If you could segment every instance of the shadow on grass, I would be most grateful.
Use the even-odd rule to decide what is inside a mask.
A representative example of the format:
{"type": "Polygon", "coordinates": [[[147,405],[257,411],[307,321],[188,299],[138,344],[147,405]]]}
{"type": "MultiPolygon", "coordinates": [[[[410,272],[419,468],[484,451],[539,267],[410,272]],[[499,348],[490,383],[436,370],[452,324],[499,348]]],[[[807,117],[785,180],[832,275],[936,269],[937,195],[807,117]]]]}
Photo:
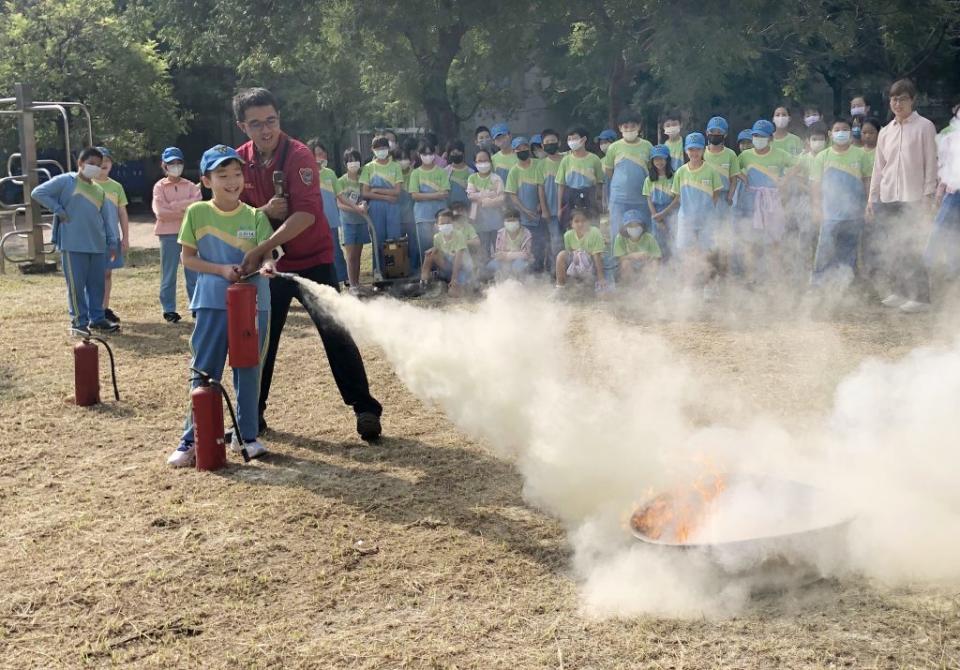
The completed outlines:
{"type": "Polygon", "coordinates": [[[115,350],[128,351],[147,356],[189,353],[189,342],[193,327],[193,321],[188,316],[178,323],[174,324],[159,320],[155,322],[143,322],[123,321],[121,332],[110,336],[110,344],[115,350]]]}
{"type": "Polygon", "coordinates": [[[224,476],[247,482],[306,489],[318,495],[338,500],[382,521],[407,527],[449,526],[503,544],[554,571],[567,570],[569,555],[562,542],[557,541],[559,530],[556,523],[527,510],[520,494],[521,478],[509,464],[472,450],[446,447],[442,448],[406,438],[386,437],[371,446],[352,446],[299,436],[291,433],[272,430],[268,435],[270,441],[331,456],[349,459],[369,467],[350,468],[328,462],[273,452],[263,461],[274,468],[233,468],[223,471],[224,476]],[[422,476],[413,481],[370,467],[379,464],[422,472],[422,476]],[[521,508],[521,513],[504,516],[491,508],[521,508]]]}

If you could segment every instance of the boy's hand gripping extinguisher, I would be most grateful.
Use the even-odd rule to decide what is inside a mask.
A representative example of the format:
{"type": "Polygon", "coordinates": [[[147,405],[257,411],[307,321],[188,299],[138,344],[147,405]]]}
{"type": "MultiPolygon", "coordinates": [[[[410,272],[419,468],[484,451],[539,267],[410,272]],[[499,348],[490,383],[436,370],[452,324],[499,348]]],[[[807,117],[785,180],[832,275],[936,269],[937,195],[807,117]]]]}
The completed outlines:
{"type": "MultiPolygon", "coordinates": [[[[199,385],[191,391],[191,403],[193,416],[195,439],[195,461],[197,470],[218,470],[226,464],[226,450],[223,426],[223,402],[227,405],[237,440],[241,439],[239,428],[234,409],[226,390],[219,382],[203,371],[191,368],[196,375],[191,381],[199,381],[199,385]]],[[[245,462],[251,460],[244,446],[240,452],[245,462]]]]}
{"type": "Polygon", "coordinates": [[[107,342],[100,338],[89,335],[80,331],[74,331],[81,334],[82,338],[73,348],[75,368],[75,401],[78,406],[91,406],[100,403],[99,362],[98,347],[91,340],[101,343],[106,349],[109,355],[111,374],[115,400],[119,401],[119,394],[116,376],[114,355],[107,342]]]}

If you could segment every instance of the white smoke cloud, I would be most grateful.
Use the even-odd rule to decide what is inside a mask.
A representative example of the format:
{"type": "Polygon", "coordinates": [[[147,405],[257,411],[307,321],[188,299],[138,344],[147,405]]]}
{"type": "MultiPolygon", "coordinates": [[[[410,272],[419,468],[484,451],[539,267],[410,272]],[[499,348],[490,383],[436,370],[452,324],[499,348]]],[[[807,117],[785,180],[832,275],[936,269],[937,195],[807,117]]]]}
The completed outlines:
{"type": "MultiPolygon", "coordinates": [[[[739,611],[753,589],[777,583],[782,575],[768,573],[763,562],[769,548],[705,553],[644,545],[631,537],[627,523],[630,512],[653,492],[665,490],[714,469],[808,482],[831,492],[826,518],[856,517],[852,524],[832,534],[810,536],[789,549],[810,565],[814,575],[841,576],[850,570],[894,583],[918,580],[960,580],[960,462],[955,415],[960,391],[960,344],[948,351],[919,350],[897,363],[867,362],[837,388],[835,409],[819,428],[796,434],[765,416],[744,424],[710,422],[709,408],[724,409],[730,403],[684,364],[662,338],[645,334],[598,311],[576,310],[549,300],[538,291],[510,282],[492,288],[485,299],[471,308],[426,309],[388,299],[364,302],[306,282],[307,291],[360,338],[380,346],[407,387],[422,400],[439,406],[461,430],[483,441],[494,453],[512,460],[523,475],[525,499],[568,525],[586,611],[599,617],[649,613],[676,616],[721,616],[739,611]]],[[[725,503],[731,507],[700,531],[707,536],[763,534],[764,514],[775,516],[778,494],[748,487],[725,503]],[[746,517],[762,527],[737,526],[746,517]]]]}

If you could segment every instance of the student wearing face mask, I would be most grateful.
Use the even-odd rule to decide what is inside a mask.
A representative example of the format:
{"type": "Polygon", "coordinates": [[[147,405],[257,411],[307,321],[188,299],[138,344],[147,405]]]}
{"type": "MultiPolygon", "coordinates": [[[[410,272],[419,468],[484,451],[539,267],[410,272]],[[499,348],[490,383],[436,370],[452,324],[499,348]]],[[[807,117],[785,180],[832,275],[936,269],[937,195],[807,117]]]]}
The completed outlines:
{"type": "Polygon", "coordinates": [[[772,146],[782,150],[793,156],[799,155],[803,152],[804,146],[803,140],[798,136],[788,131],[791,120],[790,111],[787,106],[781,105],[774,110],[773,119],[775,130],[772,139],[772,146]]]}
{"type": "Polygon", "coordinates": [[[415,242],[416,246],[415,253],[416,257],[415,269],[419,268],[423,261],[424,252],[430,247],[433,234],[433,228],[438,212],[447,209],[447,201],[450,190],[450,182],[447,172],[436,165],[436,146],[425,138],[418,144],[418,155],[421,165],[413,170],[408,183],[408,190],[414,202],[414,216],[416,224],[415,242]]]}
{"type": "Polygon", "coordinates": [[[467,194],[471,204],[470,219],[480,239],[480,262],[486,262],[492,255],[497,233],[503,225],[503,207],[505,199],[504,184],[498,175],[493,172],[491,154],[486,150],[478,150],[475,156],[476,173],[470,175],[468,179],[467,194]]]}
{"type": "MultiPolygon", "coordinates": [[[[177,310],[176,292],[177,284],[177,269],[181,263],[181,248],[177,238],[187,206],[202,199],[200,186],[183,178],[184,156],[178,147],[167,147],[161,157],[161,166],[165,176],[153,186],[152,209],[156,218],[154,233],[158,237],[160,244],[161,277],[159,297],[164,320],[171,323],[180,322],[181,316],[177,310]]],[[[184,266],[184,275],[188,300],[192,300],[197,278],[197,274],[184,266]]]]}
{"type": "Polygon", "coordinates": [[[529,229],[521,224],[521,215],[512,211],[506,214],[504,218],[504,227],[498,231],[496,239],[493,257],[487,266],[488,272],[498,280],[509,278],[520,278],[529,271],[534,260],[533,245],[533,237],[529,229]]]}
{"type": "Polygon", "coordinates": [[[510,170],[517,162],[517,157],[512,145],[512,136],[506,124],[497,124],[492,129],[491,133],[493,141],[498,151],[492,155],[493,170],[505,184],[510,170]]]}
{"type": "Polygon", "coordinates": [[[960,101],[956,101],[952,109],[953,115],[951,122],[938,134],[938,171],[940,181],[937,192],[938,209],[934,222],[934,228],[928,241],[924,255],[925,266],[932,270],[937,270],[942,277],[955,285],[960,272],[960,131],[960,101]]]}
{"type": "Polygon", "coordinates": [[[111,333],[120,330],[117,324],[106,319],[103,308],[104,284],[108,254],[114,254],[119,243],[115,231],[118,225],[109,218],[116,215],[106,203],[106,194],[94,180],[100,176],[103,157],[99,150],[90,146],[81,152],[77,161],[78,171],[59,175],[37,186],[31,193],[31,198],[54,214],[53,243],[60,253],[67,286],[68,308],[73,331],[89,335],[91,330],[101,333],[111,333]]]}
{"type": "Polygon", "coordinates": [[[554,268],[552,259],[563,249],[563,238],[560,230],[558,198],[558,185],[556,179],[556,175],[563,157],[560,152],[559,133],[548,127],[541,132],[545,157],[541,160],[539,165],[544,194],[544,204],[543,215],[546,220],[549,239],[549,250],[546,261],[547,270],[552,272],[554,268]]]}
{"type": "Polygon", "coordinates": [[[399,148],[398,138],[396,134],[393,130],[389,129],[385,129],[381,134],[387,139],[388,143],[388,147],[391,152],[399,148]]]}
{"type": "Polygon", "coordinates": [[[366,217],[367,213],[367,204],[362,195],[362,185],[360,184],[361,156],[359,151],[351,147],[344,151],[343,161],[346,171],[338,179],[337,205],[340,211],[342,242],[345,248],[349,291],[356,296],[359,292],[360,282],[359,278],[362,249],[370,240],[366,217]]]}
{"type": "MultiPolygon", "coordinates": [[[[725,141],[730,126],[724,117],[714,116],[708,122],[706,128],[706,148],[702,159],[715,170],[721,179],[722,185],[713,212],[714,220],[713,224],[720,252],[726,261],[733,247],[732,232],[732,204],[740,173],[738,156],[733,150],[725,146],[725,141]]],[[[721,263],[720,268],[725,269],[727,263],[721,263]]]]}
{"type": "MultiPolygon", "coordinates": [[[[617,131],[610,129],[605,129],[594,139],[598,147],[598,156],[603,160],[612,144],[618,140],[617,131]]],[[[610,198],[610,182],[608,178],[604,183],[603,194],[603,207],[605,211],[609,208],[610,198]]]]}
{"type": "Polygon", "coordinates": [[[809,128],[815,124],[823,121],[823,116],[817,106],[811,105],[804,106],[804,114],[803,119],[805,127],[809,128]]]}
{"type": "Polygon", "coordinates": [[[542,134],[534,134],[530,139],[530,147],[535,161],[539,161],[546,158],[546,153],[543,149],[543,143],[542,134]]]}
{"type": "Polygon", "coordinates": [[[820,220],[814,265],[810,283],[815,287],[822,285],[824,280],[832,278],[847,284],[853,279],[864,223],[864,212],[870,177],[870,168],[861,148],[852,145],[852,123],[845,119],[837,119],[832,126],[832,143],[830,147],[821,149],[812,161],[810,177],[814,215],[820,220]]]}
{"type": "Polygon", "coordinates": [[[419,163],[416,145],[409,146],[409,137],[395,149],[391,151],[391,159],[400,166],[403,186],[398,198],[398,202],[401,230],[401,234],[407,238],[409,244],[408,249],[411,266],[411,270],[416,270],[420,263],[420,256],[417,249],[416,226],[414,203],[410,190],[410,181],[413,171],[419,163]]]}
{"type": "Polygon", "coordinates": [[[663,131],[667,138],[663,143],[667,146],[670,152],[672,165],[672,169],[676,171],[685,162],[684,141],[681,135],[681,114],[677,111],[671,111],[665,117],[662,124],[663,131]]]}
{"type": "Polygon", "coordinates": [[[546,222],[542,214],[546,210],[545,195],[539,163],[532,158],[529,142],[525,137],[516,137],[513,141],[513,148],[516,153],[518,162],[510,171],[504,189],[510,204],[519,214],[519,220],[524,229],[529,231],[533,239],[532,258],[534,269],[539,272],[544,269],[549,236],[546,222]]]}
{"type": "Polygon", "coordinates": [[[314,156],[317,165],[322,205],[333,237],[334,264],[337,282],[342,283],[348,281],[347,265],[341,244],[340,227],[340,210],[337,204],[340,187],[336,173],[328,165],[328,156],[327,149],[317,137],[307,143],[314,156]]]}
{"type": "Polygon", "coordinates": [[[882,126],[878,118],[874,117],[866,117],[861,124],[861,143],[860,145],[863,149],[871,171],[873,166],[879,132],[882,126]]]}
{"type": "Polygon", "coordinates": [[[654,235],[649,232],[649,226],[643,212],[636,210],[631,210],[624,213],[623,225],[613,244],[613,253],[618,265],[618,281],[625,284],[637,283],[646,288],[651,287],[656,280],[659,265],[662,255],[660,247],[654,235]]]}
{"type": "Polygon", "coordinates": [[[431,280],[431,274],[435,271],[439,279],[447,284],[450,297],[458,297],[464,288],[469,286],[473,278],[473,266],[463,231],[457,230],[453,222],[453,215],[449,210],[443,209],[436,214],[437,233],[433,237],[432,246],[425,256],[420,275],[421,288],[427,289],[431,280]]]}
{"type": "Polygon", "coordinates": [[[448,163],[445,169],[450,183],[450,190],[448,200],[448,206],[458,202],[466,205],[469,201],[466,194],[467,180],[474,171],[466,162],[463,141],[455,140],[448,143],[446,151],[448,163]]]}
{"type": "Polygon", "coordinates": [[[374,159],[363,167],[360,176],[363,199],[369,202],[368,209],[378,243],[375,252],[378,258],[379,267],[383,267],[383,245],[386,240],[398,239],[402,234],[399,199],[403,191],[404,177],[400,164],[390,157],[389,142],[385,136],[374,138],[372,145],[374,159]]]}
{"type": "Polygon", "coordinates": [[[113,166],[112,155],[107,147],[97,146],[103,157],[100,175],[95,178],[96,183],[102,188],[107,198],[107,205],[115,211],[109,220],[117,222],[116,236],[120,241],[119,245],[108,258],[105,279],[104,306],[104,312],[107,319],[112,322],[119,323],[121,319],[110,309],[110,304],[112,289],[112,271],[123,267],[125,257],[129,249],[129,220],[127,210],[128,200],[123,187],[120,183],[109,176],[113,166]]]}
{"type": "Polygon", "coordinates": [[[481,125],[476,128],[474,133],[475,141],[475,148],[478,150],[482,149],[492,153],[495,148],[492,141],[491,131],[487,126],[481,125]]]}
{"type": "Polygon", "coordinates": [[[584,203],[588,210],[588,215],[597,212],[598,189],[605,181],[603,166],[600,158],[586,150],[586,142],[589,135],[586,129],[577,125],[567,132],[567,144],[571,151],[560,162],[555,179],[558,186],[557,193],[557,206],[560,216],[561,229],[566,231],[569,226],[573,205],[584,203]]]}

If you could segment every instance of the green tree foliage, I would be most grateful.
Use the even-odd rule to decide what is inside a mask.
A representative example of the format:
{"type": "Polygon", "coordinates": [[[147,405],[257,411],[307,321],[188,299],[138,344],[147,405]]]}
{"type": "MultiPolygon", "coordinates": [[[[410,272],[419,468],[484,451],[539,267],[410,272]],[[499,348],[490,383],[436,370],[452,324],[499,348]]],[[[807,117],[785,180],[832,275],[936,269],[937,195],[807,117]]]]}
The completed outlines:
{"type": "MultiPolygon", "coordinates": [[[[176,101],[165,60],[159,55],[156,42],[151,38],[149,25],[116,9],[110,0],[58,0],[54,2],[39,2],[27,0],[7,0],[3,5],[3,19],[0,25],[0,90],[11,96],[15,82],[30,82],[35,100],[81,101],[89,107],[93,116],[95,141],[107,144],[121,156],[138,156],[160,147],[184,130],[183,117],[176,101]]],[[[54,144],[54,134],[58,132],[54,124],[39,122],[41,142],[54,144]]]]}

